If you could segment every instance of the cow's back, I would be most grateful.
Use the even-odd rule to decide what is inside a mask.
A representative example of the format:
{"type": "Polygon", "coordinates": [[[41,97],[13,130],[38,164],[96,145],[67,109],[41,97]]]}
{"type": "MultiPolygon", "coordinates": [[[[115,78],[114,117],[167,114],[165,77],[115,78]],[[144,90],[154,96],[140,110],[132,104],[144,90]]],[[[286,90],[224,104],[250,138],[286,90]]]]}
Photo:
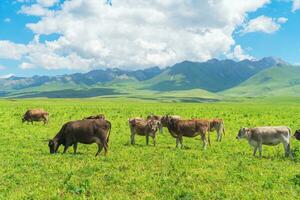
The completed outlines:
{"type": "Polygon", "coordinates": [[[107,134],[109,128],[105,120],[77,120],[79,121],[75,121],[69,122],[67,123],[64,132],[64,137],[68,138],[68,139],[72,140],[76,139],[78,141],[82,143],[92,143],[95,139],[96,138],[107,138],[107,134]]]}
{"type": "Polygon", "coordinates": [[[260,127],[252,128],[251,131],[251,139],[257,141],[270,141],[278,139],[279,140],[285,139],[289,139],[290,137],[290,128],[285,126],[263,126],[265,127],[260,127]]]}

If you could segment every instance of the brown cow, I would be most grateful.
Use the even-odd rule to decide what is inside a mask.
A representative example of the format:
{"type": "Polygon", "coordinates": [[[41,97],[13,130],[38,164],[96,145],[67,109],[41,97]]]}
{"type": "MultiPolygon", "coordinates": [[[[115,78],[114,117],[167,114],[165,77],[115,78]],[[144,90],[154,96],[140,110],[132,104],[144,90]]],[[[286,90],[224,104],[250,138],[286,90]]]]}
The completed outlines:
{"type": "Polygon", "coordinates": [[[60,145],[64,145],[64,149],[63,153],[65,153],[69,147],[73,145],[75,155],[76,154],[77,148],[77,143],[90,144],[95,143],[99,146],[96,155],[97,157],[104,147],[105,155],[106,155],[108,151],[108,145],[111,128],[111,124],[109,121],[101,119],[94,119],[92,120],[81,120],[68,122],[62,126],[61,130],[58,133],[53,139],[49,140],[48,147],[49,145],[50,153],[52,154],[57,152],[60,145]]]}
{"type": "Polygon", "coordinates": [[[131,143],[132,145],[135,144],[135,135],[146,136],[146,143],[148,146],[149,142],[149,137],[152,137],[154,146],[156,145],[156,133],[158,129],[160,126],[160,122],[156,120],[147,120],[139,118],[133,118],[128,121],[131,133],[131,143]]]}
{"type": "Polygon", "coordinates": [[[298,130],[296,130],[294,136],[297,140],[300,140],[300,129],[298,130]]]}
{"type": "Polygon", "coordinates": [[[209,129],[210,133],[212,131],[216,131],[217,133],[217,141],[221,141],[222,140],[222,136],[226,134],[225,133],[224,120],[223,119],[219,119],[215,118],[216,119],[210,119],[209,122],[210,126],[209,129]]]}
{"type": "Polygon", "coordinates": [[[82,120],[89,119],[101,119],[105,120],[105,118],[104,114],[101,114],[93,116],[86,117],[82,120]]]}
{"type": "MultiPolygon", "coordinates": [[[[206,137],[206,133],[208,132],[209,126],[209,121],[207,120],[196,119],[188,120],[182,120],[171,118],[168,119],[167,127],[171,135],[175,138],[176,138],[176,146],[177,148],[179,143],[181,144],[181,148],[183,148],[182,139],[183,136],[188,137],[194,137],[198,135],[200,135],[203,143],[203,149],[206,149],[207,143],[206,137]]],[[[208,141],[208,142],[210,146],[210,137],[208,133],[208,141]]]]}
{"type": "Polygon", "coordinates": [[[48,116],[49,116],[48,112],[47,112],[42,109],[30,109],[32,110],[27,110],[22,119],[22,123],[26,122],[24,121],[31,122],[33,125],[33,121],[43,121],[45,125],[46,124],[48,123],[48,116]]]}
{"type": "MultiPolygon", "coordinates": [[[[225,135],[225,130],[224,123],[223,119],[213,118],[215,119],[201,119],[203,120],[207,120],[209,123],[209,135],[210,133],[210,132],[215,131],[217,132],[217,141],[221,141],[222,137],[222,135],[225,135]]],[[[193,119],[195,119],[194,117],[193,119]]]]}

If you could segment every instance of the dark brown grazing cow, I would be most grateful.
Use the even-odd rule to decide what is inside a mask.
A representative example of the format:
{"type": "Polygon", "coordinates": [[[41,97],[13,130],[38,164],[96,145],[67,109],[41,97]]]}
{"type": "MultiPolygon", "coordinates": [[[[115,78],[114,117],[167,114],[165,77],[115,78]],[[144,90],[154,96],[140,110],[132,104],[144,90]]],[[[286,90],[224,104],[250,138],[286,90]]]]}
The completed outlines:
{"type": "MultiPolygon", "coordinates": [[[[206,149],[207,144],[206,135],[208,132],[209,126],[209,121],[207,120],[196,119],[188,120],[182,120],[171,118],[168,121],[167,127],[171,135],[175,138],[176,138],[176,146],[177,148],[179,143],[181,144],[181,148],[183,148],[183,145],[182,140],[183,136],[188,137],[195,137],[200,134],[203,144],[203,149],[206,149]]],[[[210,137],[208,133],[208,141],[208,142],[210,146],[210,137]]]]}
{"type": "Polygon", "coordinates": [[[111,128],[111,124],[109,121],[101,119],[92,119],[94,120],[88,119],[90,120],[81,120],[68,122],[62,126],[61,130],[58,133],[53,139],[49,140],[49,145],[50,153],[52,154],[57,152],[60,145],[64,145],[64,149],[63,153],[65,153],[69,147],[73,145],[74,153],[76,153],[78,143],[89,144],[96,143],[98,146],[98,150],[96,156],[100,153],[103,148],[106,156],[108,149],[108,145],[111,128]]]}
{"type": "Polygon", "coordinates": [[[294,136],[297,140],[300,140],[300,129],[298,130],[296,130],[294,136]]]}
{"type": "Polygon", "coordinates": [[[27,110],[22,119],[22,123],[26,122],[24,121],[31,122],[33,125],[33,121],[43,121],[45,125],[46,124],[48,123],[49,116],[48,112],[47,112],[42,109],[30,109],[32,110],[27,110]]]}
{"type": "Polygon", "coordinates": [[[154,146],[156,145],[156,133],[160,125],[160,122],[156,120],[147,120],[139,118],[132,118],[128,121],[131,133],[131,143],[132,145],[135,144],[135,135],[146,136],[146,143],[148,146],[149,142],[149,137],[152,137],[154,146]]]}
{"type": "Polygon", "coordinates": [[[101,119],[105,120],[105,116],[102,114],[100,114],[98,115],[86,117],[83,119],[101,119]]]}

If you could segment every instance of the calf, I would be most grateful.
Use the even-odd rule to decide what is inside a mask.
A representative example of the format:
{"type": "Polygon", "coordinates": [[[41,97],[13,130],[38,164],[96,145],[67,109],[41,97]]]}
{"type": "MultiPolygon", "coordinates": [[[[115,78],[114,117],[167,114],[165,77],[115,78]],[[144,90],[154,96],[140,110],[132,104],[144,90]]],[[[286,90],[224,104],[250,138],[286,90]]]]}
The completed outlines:
{"type": "Polygon", "coordinates": [[[294,136],[297,140],[300,140],[300,129],[298,130],[296,130],[294,136]]]}
{"type": "Polygon", "coordinates": [[[22,119],[22,123],[26,122],[24,121],[31,122],[33,125],[33,121],[43,121],[45,125],[46,124],[48,123],[48,118],[49,120],[48,116],[49,116],[48,112],[47,112],[42,109],[30,109],[32,110],[27,110],[25,114],[24,114],[22,119]]]}
{"type": "Polygon", "coordinates": [[[225,130],[224,123],[223,119],[210,119],[209,121],[209,125],[210,125],[209,129],[210,133],[212,131],[216,131],[217,133],[217,141],[221,141],[222,140],[222,136],[225,135],[225,130]]]}
{"type": "Polygon", "coordinates": [[[146,143],[148,146],[149,142],[149,137],[152,137],[154,146],[156,145],[156,133],[160,125],[160,122],[156,120],[146,120],[138,118],[133,118],[128,121],[131,133],[131,143],[132,145],[135,144],[135,135],[146,136],[146,143]]]}
{"type": "Polygon", "coordinates": [[[289,127],[283,126],[268,126],[264,127],[246,128],[241,128],[236,138],[240,140],[241,139],[247,139],[249,143],[253,148],[254,149],[253,154],[254,157],[258,148],[259,150],[259,156],[262,157],[262,145],[266,145],[273,146],[277,145],[281,143],[283,144],[285,152],[285,156],[289,156],[292,157],[292,155],[290,149],[290,144],[291,130],[289,127]]]}
{"type": "Polygon", "coordinates": [[[75,155],[76,154],[77,148],[77,143],[90,144],[95,143],[99,146],[96,155],[97,157],[104,147],[105,155],[106,155],[108,151],[108,145],[111,128],[111,124],[109,121],[101,119],[95,119],[93,120],[81,120],[68,122],[62,126],[61,130],[58,133],[53,139],[49,140],[48,147],[49,145],[50,153],[52,154],[57,152],[60,145],[64,145],[64,149],[63,153],[65,153],[69,147],[73,145],[75,155]]]}
{"type": "MultiPolygon", "coordinates": [[[[183,148],[183,144],[182,140],[183,136],[188,137],[195,137],[199,135],[201,136],[201,139],[203,143],[203,149],[206,149],[207,144],[206,135],[208,132],[209,126],[209,121],[207,120],[196,119],[188,120],[183,120],[171,118],[169,118],[167,123],[167,127],[172,137],[176,138],[176,148],[180,142],[181,148],[183,148]]],[[[208,133],[208,141],[208,142],[210,146],[210,137],[208,133]]]]}

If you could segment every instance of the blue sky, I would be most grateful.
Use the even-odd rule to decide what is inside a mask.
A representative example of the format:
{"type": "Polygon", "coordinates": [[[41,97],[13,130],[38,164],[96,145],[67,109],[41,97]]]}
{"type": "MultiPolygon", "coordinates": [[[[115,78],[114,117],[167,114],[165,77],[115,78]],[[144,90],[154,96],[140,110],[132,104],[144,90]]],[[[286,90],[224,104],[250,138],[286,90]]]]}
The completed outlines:
{"type": "Polygon", "coordinates": [[[206,0],[167,1],[163,3],[157,0],[150,0],[147,5],[145,1],[119,0],[112,1],[112,6],[108,5],[105,0],[72,0],[68,1],[56,0],[2,0],[0,6],[0,77],[12,74],[19,76],[44,75],[52,75],[77,72],[83,72],[99,68],[110,68],[114,67],[135,69],[156,66],[164,67],[184,60],[203,61],[214,57],[219,58],[229,58],[238,60],[247,59],[257,59],[268,56],[278,57],[293,64],[300,63],[300,0],[252,0],[238,1],[224,0],[214,4],[206,0]]]}

